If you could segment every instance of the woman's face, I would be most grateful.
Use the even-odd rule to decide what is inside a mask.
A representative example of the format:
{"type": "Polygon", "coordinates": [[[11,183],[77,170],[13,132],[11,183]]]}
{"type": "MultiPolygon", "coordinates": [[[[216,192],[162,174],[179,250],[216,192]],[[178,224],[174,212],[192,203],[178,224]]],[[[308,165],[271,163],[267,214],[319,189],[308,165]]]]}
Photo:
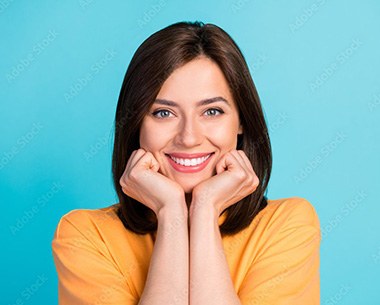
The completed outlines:
{"type": "Polygon", "coordinates": [[[238,110],[232,97],[226,80],[218,65],[210,59],[203,57],[199,57],[175,70],[164,83],[149,111],[144,118],[140,131],[140,147],[151,152],[159,163],[160,167],[159,172],[181,185],[186,193],[191,193],[193,188],[198,184],[216,174],[216,165],[218,161],[225,153],[236,148],[238,134],[242,133],[242,127],[240,126],[238,110]]]}

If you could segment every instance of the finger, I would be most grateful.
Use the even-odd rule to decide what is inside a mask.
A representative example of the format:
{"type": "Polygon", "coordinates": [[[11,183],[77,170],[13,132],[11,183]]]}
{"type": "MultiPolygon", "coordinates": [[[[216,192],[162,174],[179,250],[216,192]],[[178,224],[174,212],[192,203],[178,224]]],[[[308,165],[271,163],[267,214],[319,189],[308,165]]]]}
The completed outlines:
{"type": "Polygon", "coordinates": [[[252,186],[258,184],[258,178],[252,167],[248,158],[242,150],[235,150],[231,152],[236,158],[239,162],[241,169],[246,175],[245,182],[252,186]]]}
{"type": "Polygon", "coordinates": [[[131,163],[133,159],[136,154],[137,150],[134,150],[129,157],[127,162],[126,167],[130,166],[131,163]]]}
{"type": "MultiPolygon", "coordinates": [[[[125,181],[126,176],[129,176],[129,174],[133,166],[136,162],[135,157],[138,152],[138,150],[134,150],[131,154],[128,160],[123,173],[119,180],[119,184],[121,185],[124,192],[125,194],[124,188],[125,184],[124,180],[125,181]]],[[[140,153],[141,155],[141,152],[140,153]]]]}
{"type": "Polygon", "coordinates": [[[237,151],[244,161],[247,167],[252,173],[254,177],[253,178],[253,184],[257,186],[259,183],[259,179],[255,171],[254,170],[252,165],[249,159],[246,155],[244,151],[240,150],[237,151]]]}
{"type": "Polygon", "coordinates": [[[232,150],[231,153],[232,154],[235,156],[239,163],[241,167],[245,170],[247,165],[242,156],[239,152],[240,151],[234,150],[232,150]]]}
{"type": "Polygon", "coordinates": [[[135,166],[146,152],[144,149],[140,148],[136,150],[131,154],[130,160],[130,164],[129,167],[132,168],[135,166]]]}
{"type": "Polygon", "coordinates": [[[246,155],[244,151],[242,150],[237,150],[238,153],[241,158],[241,159],[247,167],[248,168],[252,170],[253,172],[254,170],[252,164],[248,157],[246,155]]]}
{"type": "Polygon", "coordinates": [[[129,174],[131,166],[131,164],[135,155],[137,151],[135,150],[134,150],[129,157],[127,161],[127,163],[124,169],[124,171],[120,178],[119,183],[122,187],[123,189],[124,185],[124,182],[125,176],[129,174]]]}
{"type": "Polygon", "coordinates": [[[232,170],[237,166],[239,165],[239,162],[237,161],[235,156],[234,156],[229,152],[228,152],[224,155],[223,155],[216,165],[216,173],[219,174],[224,171],[228,171],[232,170]]]}
{"type": "Polygon", "coordinates": [[[151,169],[157,172],[159,168],[159,164],[151,152],[146,152],[140,159],[139,161],[138,161],[144,169],[151,169]]]}

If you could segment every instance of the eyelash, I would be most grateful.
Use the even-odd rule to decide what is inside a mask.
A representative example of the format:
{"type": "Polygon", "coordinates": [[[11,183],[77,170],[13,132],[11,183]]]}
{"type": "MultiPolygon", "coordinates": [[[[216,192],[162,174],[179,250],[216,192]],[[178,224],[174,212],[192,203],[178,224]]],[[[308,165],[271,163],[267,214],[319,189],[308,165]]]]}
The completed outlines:
{"type": "MultiPolygon", "coordinates": [[[[158,117],[157,114],[163,112],[170,112],[169,110],[165,109],[159,109],[161,110],[157,110],[153,112],[152,111],[152,115],[159,119],[163,119],[167,117],[158,117]]],[[[206,112],[211,110],[215,110],[220,112],[220,114],[223,114],[224,112],[222,109],[218,108],[210,108],[205,111],[206,112]]],[[[214,117],[212,116],[218,116],[216,115],[210,115],[210,116],[214,117]]]]}

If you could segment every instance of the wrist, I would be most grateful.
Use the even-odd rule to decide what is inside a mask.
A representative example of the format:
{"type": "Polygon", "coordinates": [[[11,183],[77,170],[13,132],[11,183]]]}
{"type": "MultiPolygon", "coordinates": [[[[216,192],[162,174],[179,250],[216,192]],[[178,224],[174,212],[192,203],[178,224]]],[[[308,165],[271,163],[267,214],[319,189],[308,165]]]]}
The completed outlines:
{"type": "Polygon", "coordinates": [[[168,219],[176,218],[180,218],[182,217],[187,219],[188,215],[188,212],[186,204],[184,199],[182,198],[183,199],[178,198],[180,199],[173,199],[171,204],[169,204],[165,205],[158,210],[157,214],[157,218],[158,220],[163,219],[170,218],[168,219]]]}
{"type": "Polygon", "coordinates": [[[219,212],[214,204],[204,202],[204,201],[200,202],[195,199],[192,202],[189,209],[189,217],[190,221],[193,219],[197,218],[197,219],[201,218],[206,221],[218,221],[219,216],[219,212]]]}

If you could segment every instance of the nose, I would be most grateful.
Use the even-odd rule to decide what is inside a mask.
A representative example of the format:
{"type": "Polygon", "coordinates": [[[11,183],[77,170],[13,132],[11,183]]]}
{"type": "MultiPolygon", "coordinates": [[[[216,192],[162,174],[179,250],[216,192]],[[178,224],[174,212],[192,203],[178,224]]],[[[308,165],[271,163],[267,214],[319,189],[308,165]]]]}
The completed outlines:
{"type": "Polygon", "coordinates": [[[203,139],[204,135],[202,127],[199,122],[196,121],[196,119],[190,118],[184,118],[179,124],[178,129],[176,132],[175,143],[176,145],[186,147],[193,147],[201,144],[203,139]]]}

